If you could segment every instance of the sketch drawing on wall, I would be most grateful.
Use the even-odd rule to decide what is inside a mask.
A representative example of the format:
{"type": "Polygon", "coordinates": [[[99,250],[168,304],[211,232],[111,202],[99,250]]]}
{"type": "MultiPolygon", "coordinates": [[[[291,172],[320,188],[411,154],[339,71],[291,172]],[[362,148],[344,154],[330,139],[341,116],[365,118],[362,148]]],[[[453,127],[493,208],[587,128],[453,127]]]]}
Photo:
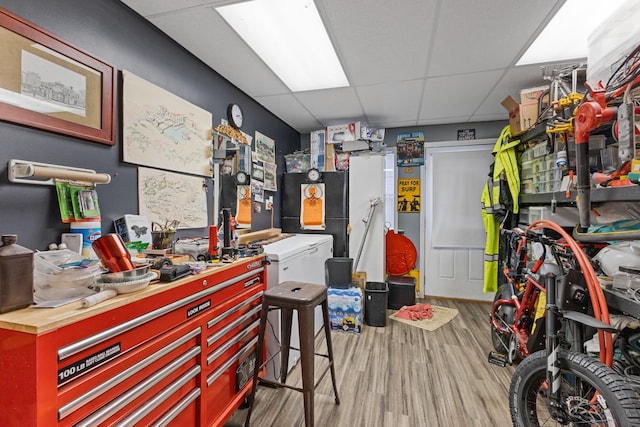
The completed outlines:
{"type": "Polygon", "coordinates": [[[123,161],[131,163],[198,175],[211,176],[209,161],[211,154],[211,144],[207,136],[212,127],[212,114],[129,72],[123,70],[123,161]]]}

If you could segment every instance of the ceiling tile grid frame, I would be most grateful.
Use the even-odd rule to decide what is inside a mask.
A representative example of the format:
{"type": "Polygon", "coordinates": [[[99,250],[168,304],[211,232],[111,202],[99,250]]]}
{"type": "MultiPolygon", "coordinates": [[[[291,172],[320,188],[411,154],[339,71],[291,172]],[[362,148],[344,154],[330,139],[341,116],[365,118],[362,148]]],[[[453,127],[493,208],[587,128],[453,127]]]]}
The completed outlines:
{"type": "Polygon", "coordinates": [[[508,119],[499,101],[509,95],[517,98],[522,88],[545,84],[540,66],[513,67],[516,61],[565,0],[396,0],[314,0],[350,82],[352,87],[292,93],[221,17],[214,9],[218,6],[232,3],[238,0],[121,0],[263,106],[302,134],[333,124],[356,121],[369,125],[389,128],[474,121],[508,119]]]}

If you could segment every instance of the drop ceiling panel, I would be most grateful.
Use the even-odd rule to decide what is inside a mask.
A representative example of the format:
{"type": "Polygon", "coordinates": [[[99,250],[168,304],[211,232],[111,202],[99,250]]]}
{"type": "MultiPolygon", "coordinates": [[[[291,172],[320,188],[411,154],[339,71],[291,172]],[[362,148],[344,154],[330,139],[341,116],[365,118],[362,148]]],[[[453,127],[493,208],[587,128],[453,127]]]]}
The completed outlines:
{"type": "Polygon", "coordinates": [[[465,115],[466,116],[451,116],[444,118],[435,118],[431,119],[421,120],[421,124],[426,125],[439,125],[446,124],[463,123],[470,122],[469,117],[465,115]]]}
{"type": "MultiPolygon", "coordinates": [[[[298,100],[307,110],[312,112],[316,119],[322,122],[329,122],[339,120],[343,123],[360,120],[364,113],[354,88],[339,88],[335,89],[303,92],[294,95],[298,100]]],[[[333,125],[338,123],[329,123],[333,125]]]]}
{"type": "Polygon", "coordinates": [[[215,11],[214,7],[239,1],[230,0],[122,0],[205,63],[299,132],[304,133],[332,124],[359,121],[369,125],[389,128],[488,120],[508,120],[500,102],[508,95],[518,97],[520,89],[544,84],[539,66],[513,67],[519,56],[565,0],[516,1],[512,0],[403,0],[399,2],[384,0],[315,0],[352,87],[292,94],[285,86],[215,11]]]}
{"type": "Polygon", "coordinates": [[[423,83],[422,79],[402,82],[392,82],[384,84],[358,87],[357,91],[364,107],[367,124],[371,126],[376,126],[383,121],[400,121],[417,120],[417,113],[420,103],[423,83]]]}
{"type": "Polygon", "coordinates": [[[325,126],[317,120],[305,109],[303,105],[299,103],[293,95],[288,94],[286,95],[264,96],[254,98],[258,102],[278,117],[282,117],[284,121],[292,127],[302,133],[307,133],[314,130],[322,129],[325,126]]]}
{"type": "Polygon", "coordinates": [[[320,0],[323,9],[326,26],[352,85],[364,85],[395,81],[409,80],[424,77],[430,45],[432,23],[435,17],[436,0],[404,0],[401,5],[394,1],[382,0],[320,0]]]}
{"type": "Polygon", "coordinates": [[[480,117],[492,117],[498,114],[502,114],[502,117],[506,119],[506,112],[501,104],[502,100],[508,96],[512,96],[514,99],[519,100],[520,89],[545,85],[549,84],[542,77],[542,71],[541,67],[534,65],[530,65],[516,68],[506,72],[500,81],[499,85],[494,89],[478,107],[474,114],[480,117]]]}
{"type": "Polygon", "coordinates": [[[185,9],[179,12],[151,17],[150,21],[225,78],[251,96],[258,96],[287,93],[288,89],[270,70],[265,64],[252,50],[248,49],[240,37],[228,27],[227,23],[212,8],[185,9]]]}
{"type": "Polygon", "coordinates": [[[502,73],[501,71],[490,71],[486,72],[445,77],[428,78],[420,111],[420,119],[429,119],[465,116],[470,117],[484,98],[488,95],[499,79],[502,73]]]}
{"type": "Polygon", "coordinates": [[[533,2],[506,0],[481,0],[470,3],[466,0],[448,0],[442,2],[435,40],[432,59],[429,70],[429,76],[439,76],[497,69],[504,68],[516,61],[525,44],[540,25],[557,2],[553,0],[542,0],[533,2]]]}
{"type": "Polygon", "coordinates": [[[201,6],[207,2],[204,0],[183,0],[179,1],[173,0],[122,0],[122,2],[138,12],[142,16],[147,17],[158,14],[176,11],[193,7],[201,6]]]}

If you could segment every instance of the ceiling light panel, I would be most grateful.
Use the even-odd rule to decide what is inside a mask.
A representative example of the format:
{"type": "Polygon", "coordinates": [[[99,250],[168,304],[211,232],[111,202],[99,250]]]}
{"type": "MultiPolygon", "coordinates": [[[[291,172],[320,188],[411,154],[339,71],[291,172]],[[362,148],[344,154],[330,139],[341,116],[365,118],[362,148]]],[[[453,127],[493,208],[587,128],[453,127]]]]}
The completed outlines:
{"type": "Polygon", "coordinates": [[[349,83],[317,10],[313,0],[254,0],[216,8],[216,10],[285,84],[294,92],[349,86],[349,83]]]}
{"type": "Polygon", "coordinates": [[[521,65],[556,62],[586,58],[588,49],[588,38],[591,33],[622,4],[623,0],[611,0],[604,6],[601,0],[566,0],[564,4],[553,17],[520,59],[516,65],[521,65]]]}

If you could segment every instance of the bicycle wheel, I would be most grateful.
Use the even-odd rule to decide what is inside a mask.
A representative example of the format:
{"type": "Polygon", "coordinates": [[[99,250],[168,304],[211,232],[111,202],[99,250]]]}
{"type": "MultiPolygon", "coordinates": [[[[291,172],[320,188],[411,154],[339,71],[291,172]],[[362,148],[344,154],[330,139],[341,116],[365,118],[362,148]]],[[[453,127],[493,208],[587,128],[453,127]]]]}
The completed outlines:
{"type": "MultiPolygon", "coordinates": [[[[511,336],[511,333],[503,333],[497,330],[493,323],[491,325],[491,336],[493,347],[498,353],[507,354],[509,350],[509,344],[511,336]]],[[[495,315],[496,319],[500,324],[503,329],[507,330],[514,322],[515,308],[514,306],[501,305],[496,311],[495,315]]],[[[510,294],[508,291],[508,284],[503,284],[499,286],[494,298],[494,302],[500,299],[510,299],[510,294]]]]}
{"type": "Polygon", "coordinates": [[[553,420],[548,410],[546,395],[547,388],[546,377],[547,358],[546,351],[539,351],[526,358],[516,369],[512,378],[509,395],[511,416],[514,426],[520,427],[565,425],[578,426],[616,426],[621,427],[640,426],[640,397],[623,378],[603,364],[585,354],[558,350],[559,357],[562,361],[561,407],[566,417],[566,424],[553,420]],[[600,396],[595,398],[597,392],[600,396]]]}

